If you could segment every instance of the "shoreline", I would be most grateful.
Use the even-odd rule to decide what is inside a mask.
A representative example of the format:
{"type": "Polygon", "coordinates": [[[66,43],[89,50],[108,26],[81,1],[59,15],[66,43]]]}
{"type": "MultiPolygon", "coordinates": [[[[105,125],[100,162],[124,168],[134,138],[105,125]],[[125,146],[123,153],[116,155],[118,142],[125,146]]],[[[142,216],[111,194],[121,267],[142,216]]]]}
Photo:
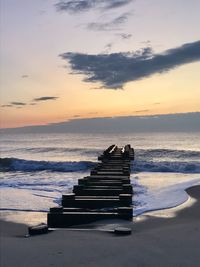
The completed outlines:
{"type": "Polygon", "coordinates": [[[187,199],[183,202],[174,206],[163,208],[156,209],[150,210],[136,216],[134,216],[134,220],[135,219],[147,216],[165,217],[175,217],[177,212],[181,210],[192,206],[196,201],[193,197],[190,196],[190,188],[192,191],[194,187],[200,187],[200,185],[194,185],[189,187],[184,190],[187,194],[187,199]]]}
{"type": "Polygon", "coordinates": [[[145,220],[139,220],[133,223],[127,225],[132,227],[132,235],[128,236],[115,236],[111,233],[100,231],[78,231],[74,229],[70,229],[61,231],[54,231],[48,234],[26,238],[24,237],[27,232],[27,226],[22,224],[18,224],[5,221],[1,221],[1,267],[24,266],[36,266],[40,267],[53,266],[72,266],[77,267],[81,266],[94,267],[108,267],[112,266],[119,267],[123,266],[154,267],[164,266],[169,267],[181,266],[182,267],[197,267],[200,260],[199,248],[200,244],[200,185],[189,187],[185,190],[194,201],[193,204],[185,207],[176,211],[176,216],[167,218],[153,216],[152,211],[145,215],[145,220]]]}
{"type": "MultiPolygon", "coordinates": [[[[42,223],[47,223],[47,215],[48,211],[35,211],[29,210],[31,211],[25,210],[9,210],[3,209],[1,210],[0,211],[0,221],[2,221],[19,224],[23,224],[27,226],[33,226],[42,223]]],[[[164,207],[161,207],[163,206],[157,208],[155,207],[142,212],[137,213],[133,215],[133,220],[134,222],[141,218],[143,218],[147,215],[156,214],[161,214],[162,212],[162,217],[166,214],[173,212],[176,213],[177,210],[182,209],[188,206],[192,205],[191,199],[189,194],[188,194],[187,190],[192,187],[200,186],[200,183],[195,184],[195,185],[191,183],[187,188],[180,190],[180,191],[184,193],[181,193],[186,195],[186,199],[182,200],[182,202],[172,204],[168,206],[164,207]]],[[[83,227],[84,229],[84,224],[83,227]]]]}

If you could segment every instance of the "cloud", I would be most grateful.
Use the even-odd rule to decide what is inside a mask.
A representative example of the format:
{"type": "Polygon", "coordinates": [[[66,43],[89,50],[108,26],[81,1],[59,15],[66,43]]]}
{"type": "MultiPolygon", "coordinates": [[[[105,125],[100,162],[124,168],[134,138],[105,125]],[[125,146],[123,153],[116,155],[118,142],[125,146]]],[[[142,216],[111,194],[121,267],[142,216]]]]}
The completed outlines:
{"type": "MultiPolygon", "coordinates": [[[[127,40],[131,38],[132,36],[132,34],[121,33],[118,33],[114,35],[123,40],[127,40]]],[[[113,47],[116,43],[116,41],[112,41],[114,42],[111,42],[105,45],[104,49],[105,47],[105,50],[101,53],[106,53],[110,52],[113,47]]]]}
{"type": "Polygon", "coordinates": [[[4,104],[6,105],[1,105],[1,107],[13,107],[13,105],[9,104],[4,104]]]}
{"type": "Polygon", "coordinates": [[[116,35],[118,36],[124,40],[129,39],[132,37],[132,34],[121,33],[116,35]]]}
{"type": "Polygon", "coordinates": [[[76,0],[64,1],[62,0],[55,4],[55,6],[57,11],[59,12],[78,13],[88,11],[92,9],[109,10],[110,10],[121,7],[127,5],[132,2],[134,1],[132,0],[76,0]]]}
{"type": "Polygon", "coordinates": [[[33,101],[37,101],[35,102],[40,101],[45,101],[54,100],[58,99],[58,97],[48,96],[43,96],[45,97],[41,97],[33,99],[33,101]]]}
{"type": "Polygon", "coordinates": [[[110,0],[110,1],[108,0],[103,2],[107,3],[106,4],[105,9],[111,9],[121,7],[129,4],[134,1],[132,0],[110,0]]]}
{"type": "Polygon", "coordinates": [[[25,106],[27,104],[23,102],[11,102],[10,104],[13,106],[25,106]]]}
{"type": "Polygon", "coordinates": [[[105,45],[105,49],[108,50],[109,50],[113,47],[113,43],[107,43],[109,44],[105,45]]]}
{"type": "Polygon", "coordinates": [[[108,53],[110,53],[114,45],[114,42],[112,43],[113,42],[109,43],[108,44],[104,46],[104,50],[102,52],[103,54],[108,53]]]}
{"type": "Polygon", "coordinates": [[[131,13],[127,12],[107,22],[101,23],[103,22],[95,22],[89,23],[88,22],[87,27],[89,30],[102,31],[120,30],[119,26],[125,23],[130,15],[130,14],[131,13]]]}
{"type": "Polygon", "coordinates": [[[150,45],[151,43],[151,41],[149,40],[145,40],[147,41],[142,41],[141,44],[146,45],[150,45]]]}
{"type": "Polygon", "coordinates": [[[22,102],[10,102],[9,104],[5,104],[0,106],[4,108],[5,107],[10,107],[23,108],[21,107],[26,105],[26,103],[22,102]]]}
{"type": "Polygon", "coordinates": [[[82,116],[80,115],[74,115],[73,118],[80,118],[82,116]]]}
{"type": "MultiPolygon", "coordinates": [[[[35,105],[39,104],[37,102],[43,101],[54,100],[58,99],[58,97],[47,96],[43,96],[45,97],[36,98],[31,101],[35,101],[33,102],[32,102],[29,104],[28,105],[35,105]]],[[[22,102],[18,102],[14,101],[15,102],[11,102],[8,104],[1,105],[1,107],[11,107],[22,108],[22,107],[27,105],[27,103],[22,102]]]]}
{"type": "Polygon", "coordinates": [[[28,78],[30,76],[25,74],[20,77],[22,78],[28,78]]]}
{"type": "Polygon", "coordinates": [[[121,89],[128,82],[139,80],[150,76],[154,74],[160,74],[165,73],[182,65],[198,61],[200,60],[200,41],[196,41],[196,42],[184,44],[180,46],[166,51],[160,54],[154,54],[151,47],[146,47],[140,50],[134,52],[122,53],[101,54],[93,55],[78,53],[73,53],[69,52],[61,54],[60,57],[64,60],[68,61],[74,74],[83,74],[87,77],[83,81],[90,82],[102,82],[102,87],[110,89],[121,89]]]}

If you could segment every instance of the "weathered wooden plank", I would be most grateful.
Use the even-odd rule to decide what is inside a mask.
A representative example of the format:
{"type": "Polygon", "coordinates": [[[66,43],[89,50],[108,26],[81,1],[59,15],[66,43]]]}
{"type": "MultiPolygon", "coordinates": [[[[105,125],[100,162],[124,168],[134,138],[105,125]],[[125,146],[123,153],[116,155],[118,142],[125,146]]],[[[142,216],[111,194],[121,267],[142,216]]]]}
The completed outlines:
{"type": "Polygon", "coordinates": [[[63,194],[62,199],[62,206],[51,208],[48,214],[48,227],[68,227],[74,225],[81,224],[103,219],[119,218],[131,220],[132,216],[132,199],[133,191],[132,186],[130,183],[131,161],[134,157],[134,150],[127,144],[123,149],[119,148],[115,145],[108,147],[99,158],[102,162],[97,164],[97,166],[91,171],[91,175],[78,180],[78,185],[75,185],[73,189],[73,193],[67,194],[63,194]]]}

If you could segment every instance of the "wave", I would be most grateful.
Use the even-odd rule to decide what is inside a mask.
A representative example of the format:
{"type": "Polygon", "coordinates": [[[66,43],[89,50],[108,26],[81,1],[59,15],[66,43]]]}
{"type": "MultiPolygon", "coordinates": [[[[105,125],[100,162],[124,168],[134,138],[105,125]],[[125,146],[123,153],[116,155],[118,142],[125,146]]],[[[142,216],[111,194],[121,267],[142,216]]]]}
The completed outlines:
{"type": "Polygon", "coordinates": [[[184,173],[200,173],[200,162],[194,162],[196,161],[191,162],[179,161],[163,161],[159,162],[149,161],[144,161],[136,160],[132,165],[132,171],[135,172],[165,172],[184,173]]]}
{"type": "Polygon", "coordinates": [[[90,148],[84,149],[86,148],[77,147],[73,148],[55,147],[39,147],[41,148],[35,147],[28,147],[26,148],[4,148],[3,147],[2,152],[15,152],[36,153],[34,154],[41,153],[73,153],[87,155],[96,155],[101,153],[103,151],[100,149],[90,148]]]}
{"type": "MultiPolygon", "coordinates": [[[[200,173],[200,161],[198,160],[200,157],[200,151],[189,151],[161,149],[153,149],[144,150],[140,149],[135,151],[136,159],[132,165],[132,172],[164,172],[187,173],[200,173]]],[[[39,171],[70,172],[84,171],[89,170],[95,166],[95,162],[91,161],[68,161],[64,162],[58,161],[42,161],[28,160],[16,158],[0,158],[0,172],[11,171],[19,171],[30,172],[39,171]]],[[[86,153],[93,150],[84,150],[86,153]]]]}
{"type": "MultiPolygon", "coordinates": [[[[200,151],[192,150],[183,150],[163,149],[135,149],[136,157],[158,157],[187,158],[200,158],[200,151]]],[[[70,153],[89,154],[100,154],[102,151],[102,149],[93,148],[73,147],[75,148],[63,147],[40,147],[42,148],[34,147],[26,148],[23,150],[28,152],[35,153],[46,153],[50,152],[61,153],[70,153]]],[[[22,150],[21,147],[20,150],[22,150]]]]}
{"type": "Polygon", "coordinates": [[[80,161],[76,162],[72,161],[64,162],[44,161],[27,160],[15,158],[0,158],[0,172],[15,171],[31,172],[38,171],[45,171],[64,172],[68,172],[85,171],[94,167],[95,163],[90,161],[80,161]]]}
{"type": "Polygon", "coordinates": [[[0,208],[0,211],[10,211],[25,212],[45,212],[45,213],[49,211],[48,207],[47,209],[40,209],[42,210],[34,209],[27,209],[13,208],[0,208]]]}
{"type": "Polygon", "coordinates": [[[153,158],[162,157],[182,159],[200,159],[200,151],[192,150],[182,150],[164,149],[139,149],[135,151],[136,153],[136,157],[153,158]]]}
{"type": "MultiPolygon", "coordinates": [[[[57,147],[51,146],[53,147],[46,146],[48,147],[37,147],[15,148],[10,148],[4,147],[1,148],[1,152],[9,152],[36,153],[34,154],[41,153],[53,153],[57,154],[60,153],[73,153],[81,155],[93,155],[97,156],[97,155],[102,153],[102,149],[95,148],[73,147],[57,147]]],[[[196,150],[188,150],[166,149],[135,149],[136,158],[155,158],[159,157],[160,158],[164,157],[166,158],[189,159],[187,160],[194,159],[199,159],[200,157],[200,151],[196,150]]]]}
{"type": "Polygon", "coordinates": [[[88,149],[76,147],[75,148],[71,148],[55,147],[44,147],[42,148],[26,148],[25,151],[37,153],[48,152],[55,152],[59,153],[57,152],[66,153],[68,152],[73,153],[86,153],[84,154],[91,153],[98,153],[102,151],[98,149],[88,149]]]}

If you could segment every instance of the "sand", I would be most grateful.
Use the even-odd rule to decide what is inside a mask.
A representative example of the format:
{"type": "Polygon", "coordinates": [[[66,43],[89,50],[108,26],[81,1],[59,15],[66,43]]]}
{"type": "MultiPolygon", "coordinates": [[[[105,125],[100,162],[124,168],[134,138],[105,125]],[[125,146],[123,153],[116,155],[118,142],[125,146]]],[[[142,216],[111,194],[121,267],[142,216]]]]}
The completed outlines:
{"type": "Polygon", "coordinates": [[[177,211],[175,217],[163,218],[155,217],[153,212],[141,217],[146,220],[139,220],[130,224],[133,230],[132,235],[126,236],[117,236],[107,232],[86,230],[82,231],[74,230],[58,230],[45,235],[37,236],[26,238],[24,236],[27,231],[28,226],[1,221],[1,267],[10,267],[15,266],[20,267],[24,266],[29,267],[36,266],[40,267],[53,266],[77,267],[81,266],[88,267],[135,267],[152,267],[196,267],[200,266],[200,185],[187,190],[188,194],[196,200],[192,206],[183,208],[177,211]]]}

